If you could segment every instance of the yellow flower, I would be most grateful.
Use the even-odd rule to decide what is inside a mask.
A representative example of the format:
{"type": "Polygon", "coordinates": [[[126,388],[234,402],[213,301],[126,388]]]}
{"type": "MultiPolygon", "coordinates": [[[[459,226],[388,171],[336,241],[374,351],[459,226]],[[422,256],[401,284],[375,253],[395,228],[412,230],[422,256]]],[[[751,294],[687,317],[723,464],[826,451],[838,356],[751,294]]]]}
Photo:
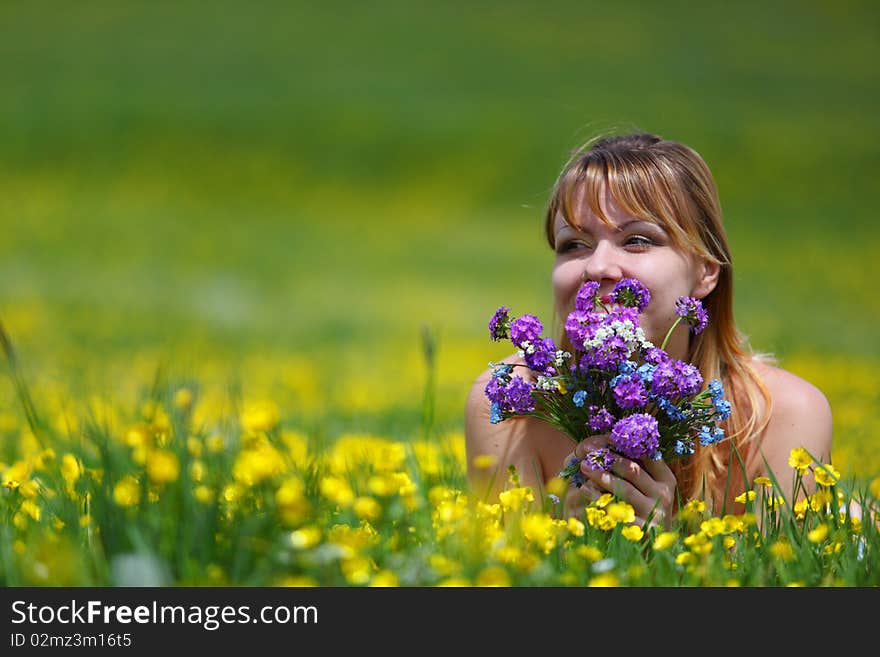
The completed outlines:
{"type": "Polygon", "coordinates": [[[676,558],[676,563],[680,565],[686,566],[693,565],[696,561],[695,555],[691,552],[683,552],[678,554],[676,558]]]}
{"type": "Polygon", "coordinates": [[[644,531],[637,525],[629,525],[622,530],[621,534],[628,540],[633,542],[637,542],[641,540],[644,535],[644,531]]]}
{"type": "Polygon", "coordinates": [[[241,425],[245,432],[251,434],[270,431],[276,427],[280,421],[280,411],[277,405],[271,400],[258,400],[246,403],[240,417],[241,425]]]}
{"type": "Polygon", "coordinates": [[[843,547],[843,543],[840,541],[836,541],[833,543],[828,545],[823,548],[823,553],[827,555],[835,554],[841,551],[843,547]]]}
{"type": "Polygon", "coordinates": [[[367,584],[371,578],[373,567],[369,559],[361,556],[355,556],[341,561],[341,569],[346,579],[350,584],[357,585],[367,584]]]}
{"type": "Polygon", "coordinates": [[[689,536],[684,539],[685,546],[686,544],[692,552],[696,554],[706,554],[710,552],[712,548],[712,543],[708,536],[703,532],[701,532],[689,536]]]}
{"type": "Polygon", "coordinates": [[[579,537],[583,536],[585,531],[585,525],[579,519],[572,517],[567,518],[566,526],[568,531],[571,535],[579,537]]]}
{"type": "Polygon", "coordinates": [[[319,490],[321,495],[337,504],[343,508],[347,508],[351,506],[355,497],[354,492],[346,481],[340,478],[331,476],[326,476],[319,481],[319,490]]]}
{"type": "Polygon", "coordinates": [[[799,447],[791,450],[789,458],[789,465],[800,473],[804,473],[809,467],[813,461],[809,454],[804,448],[799,447]]]}
{"type": "Polygon", "coordinates": [[[611,519],[617,522],[626,523],[630,523],[634,522],[635,518],[634,510],[632,506],[624,502],[617,502],[607,506],[606,512],[611,519]]]}
{"type": "Polygon", "coordinates": [[[603,508],[609,505],[614,499],[613,495],[609,493],[603,493],[594,503],[594,505],[599,508],[603,508]]]}
{"type": "Polygon", "coordinates": [[[22,483],[19,489],[20,494],[27,499],[34,499],[40,491],[41,486],[37,480],[32,479],[22,483]]]}
{"type": "Polygon", "coordinates": [[[545,553],[549,553],[556,545],[557,537],[555,527],[552,518],[546,514],[540,513],[527,514],[523,519],[521,528],[523,536],[530,542],[534,544],[545,553]]]}
{"type": "Polygon", "coordinates": [[[735,498],[735,502],[739,503],[744,504],[748,502],[754,501],[756,497],[756,492],[753,490],[748,490],[735,498]]]}
{"type": "Polygon", "coordinates": [[[827,524],[821,524],[809,532],[807,536],[809,540],[813,543],[820,543],[824,541],[827,537],[829,533],[829,529],[827,524]]]}
{"type": "Polygon", "coordinates": [[[226,441],[222,435],[214,434],[206,439],[205,444],[208,450],[213,453],[220,453],[226,449],[226,441]]]}
{"type": "Polygon", "coordinates": [[[176,481],[179,476],[180,468],[179,461],[174,453],[167,450],[158,449],[150,451],[147,457],[146,466],[147,473],[151,480],[158,485],[162,485],[176,481]]]}
{"type": "Polygon", "coordinates": [[[686,503],[680,512],[679,515],[682,519],[686,521],[694,519],[702,515],[705,510],[705,501],[694,499],[686,503]]]}
{"type": "Polygon", "coordinates": [[[452,577],[441,581],[437,583],[436,587],[467,587],[471,586],[470,582],[466,578],[460,577],[452,577]]]}
{"type": "Polygon", "coordinates": [[[726,534],[745,531],[744,530],[747,524],[747,515],[737,516],[730,514],[726,514],[722,519],[724,526],[724,533],[726,534]]]}
{"type": "Polygon", "coordinates": [[[276,492],[275,499],[284,522],[289,525],[293,525],[303,520],[310,510],[310,504],[305,494],[305,485],[299,478],[292,476],[284,480],[276,492]]]}
{"type": "Polygon", "coordinates": [[[674,532],[663,532],[658,535],[653,544],[654,550],[662,551],[667,549],[674,545],[678,535],[674,532]]]}
{"type": "Polygon", "coordinates": [[[778,540],[770,546],[770,551],[772,555],[784,561],[791,561],[794,557],[794,552],[790,543],[784,539],[778,540]]]}
{"type": "Polygon", "coordinates": [[[566,492],[569,484],[565,479],[558,477],[553,477],[547,482],[546,489],[547,493],[555,495],[558,497],[562,497],[566,492]]]}
{"type": "Polygon", "coordinates": [[[499,566],[488,566],[478,573],[476,580],[476,585],[482,587],[509,587],[511,583],[510,577],[505,569],[499,566]]]}
{"type": "Polygon", "coordinates": [[[113,498],[117,505],[125,508],[137,505],[140,499],[140,486],[136,478],[130,475],[127,475],[117,482],[113,490],[113,498]]]}
{"type": "Polygon", "coordinates": [[[207,486],[203,485],[199,485],[194,489],[193,493],[196,500],[203,504],[210,504],[214,498],[214,494],[211,488],[207,486]]]}
{"type": "Polygon", "coordinates": [[[374,587],[395,587],[399,586],[399,581],[397,576],[392,571],[386,570],[381,570],[374,575],[370,582],[369,586],[374,587]]]}
{"type": "Polygon", "coordinates": [[[609,518],[604,510],[591,506],[586,508],[586,517],[588,524],[592,527],[598,527],[603,530],[612,529],[617,523],[609,518]]]}
{"type": "Polygon", "coordinates": [[[282,472],[284,463],[281,455],[270,443],[260,443],[253,447],[242,450],[237,456],[233,468],[233,476],[235,480],[247,486],[254,486],[282,472]]]}
{"type": "Polygon", "coordinates": [[[711,537],[725,533],[726,527],[722,519],[717,517],[713,517],[701,523],[700,527],[702,532],[706,533],[707,536],[711,537]]]}
{"type": "Polygon", "coordinates": [[[472,464],[476,469],[485,470],[492,468],[497,463],[497,459],[494,455],[488,454],[480,454],[473,457],[472,464]]]}
{"type": "Polygon", "coordinates": [[[754,483],[756,485],[762,485],[766,487],[772,487],[773,485],[772,481],[768,477],[764,476],[760,476],[755,478],[754,483]]]}
{"type": "Polygon", "coordinates": [[[16,488],[29,478],[32,468],[26,461],[17,461],[4,470],[2,477],[2,484],[6,487],[12,489],[16,488]]]}
{"type": "Polygon", "coordinates": [[[36,503],[31,500],[24,500],[20,506],[20,510],[29,516],[35,521],[39,521],[41,517],[41,509],[36,503]]]}
{"type": "Polygon", "coordinates": [[[373,497],[361,496],[356,498],[353,505],[353,509],[355,513],[360,519],[371,520],[377,519],[380,515],[382,510],[381,506],[373,497]]]}
{"type": "Polygon", "coordinates": [[[290,533],[289,539],[292,546],[297,549],[309,549],[317,545],[321,539],[321,529],[316,526],[310,526],[301,528],[290,533]]]}
{"type": "Polygon", "coordinates": [[[824,488],[820,488],[809,498],[811,510],[818,513],[831,503],[832,499],[831,491],[824,488]]]}
{"type": "Polygon", "coordinates": [[[534,501],[534,496],[531,487],[516,487],[499,493],[499,500],[504,511],[519,511],[526,503],[530,503],[534,501]]]}
{"type": "Polygon", "coordinates": [[[129,428],[124,439],[125,444],[134,449],[143,449],[153,446],[153,432],[151,426],[146,423],[139,423],[129,428]]]}
{"type": "Polygon", "coordinates": [[[603,558],[603,553],[597,547],[590,545],[580,545],[576,548],[575,553],[582,558],[588,561],[594,562],[603,558]]]}
{"type": "Polygon", "coordinates": [[[876,477],[870,482],[869,488],[871,495],[876,499],[880,500],[880,477],[876,477]]]}
{"type": "Polygon", "coordinates": [[[173,403],[175,407],[181,410],[186,410],[191,407],[194,397],[193,392],[188,388],[184,387],[179,389],[176,391],[173,399],[173,403]]]}
{"type": "Polygon", "coordinates": [[[840,478],[840,473],[828,463],[814,469],[814,476],[817,483],[823,486],[834,486],[840,478]]]}
{"type": "Polygon", "coordinates": [[[61,460],[61,474],[68,487],[68,491],[72,492],[75,485],[83,472],[83,468],[79,460],[73,454],[64,454],[61,460]]]}
{"type": "Polygon", "coordinates": [[[593,587],[617,587],[619,584],[619,578],[613,573],[604,573],[591,578],[588,583],[588,586],[593,587]]]}
{"type": "Polygon", "coordinates": [[[198,438],[194,436],[189,436],[186,441],[187,449],[190,455],[196,458],[200,457],[202,453],[202,442],[198,438]]]}

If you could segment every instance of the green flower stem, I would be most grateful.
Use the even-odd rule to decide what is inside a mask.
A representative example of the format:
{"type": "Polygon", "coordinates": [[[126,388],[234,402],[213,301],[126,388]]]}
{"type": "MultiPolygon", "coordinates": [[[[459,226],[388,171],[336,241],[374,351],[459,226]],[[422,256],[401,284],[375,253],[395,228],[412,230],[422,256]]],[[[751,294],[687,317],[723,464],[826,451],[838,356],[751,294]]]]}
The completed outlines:
{"type": "Polygon", "coordinates": [[[683,319],[680,315],[669,329],[661,345],[660,349],[665,351],[666,345],[673,331],[682,320],[683,319]]]}

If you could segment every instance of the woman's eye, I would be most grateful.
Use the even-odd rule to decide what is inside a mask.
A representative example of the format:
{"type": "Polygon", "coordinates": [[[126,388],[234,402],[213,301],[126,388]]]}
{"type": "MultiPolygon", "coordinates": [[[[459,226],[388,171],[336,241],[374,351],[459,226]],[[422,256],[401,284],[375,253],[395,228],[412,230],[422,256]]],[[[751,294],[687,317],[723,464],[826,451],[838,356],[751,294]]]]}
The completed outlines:
{"type": "Polygon", "coordinates": [[[630,237],[626,240],[626,244],[640,248],[646,248],[653,245],[654,243],[652,239],[642,236],[635,235],[630,237]]]}
{"type": "Polygon", "coordinates": [[[586,246],[584,242],[578,241],[569,241],[560,245],[558,249],[558,253],[566,253],[577,249],[586,246]]]}

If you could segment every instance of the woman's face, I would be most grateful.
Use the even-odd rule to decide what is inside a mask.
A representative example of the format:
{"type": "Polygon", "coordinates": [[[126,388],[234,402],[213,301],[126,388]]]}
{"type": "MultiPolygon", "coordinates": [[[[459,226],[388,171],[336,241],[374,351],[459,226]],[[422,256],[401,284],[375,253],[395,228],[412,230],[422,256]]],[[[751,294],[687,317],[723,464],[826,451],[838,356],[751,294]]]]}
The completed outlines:
{"type": "MultiPolygon", "coordinates": [[[[636,278],[649,288],[651,299],[641,316],[641,325],[647,338],[657,346],[661,344],[669,328],[677,317],[674,310],[675,301],[681,296],[704,297],[714,285],[706,289],[705,269],[693,255],[680,251],[673,245],[669,235],[659,226],[626,214],[614,201],[605,187],[600,197],[603,211],[613,225],[607,225],[592,212],[582,193],[575,199],[573,225],[569,225],[558,212],[554,224],[556,253],[552,281],[556,307],[568,312],[574,308],[574,297],[585,279],[600,282],[599,296],[610,293],[618,281],[624,278],[636,278]]],[[[667,343],[666,350],[674,357],[685,358],[688,342],[687,325],[681,324],[667,343]]]]}

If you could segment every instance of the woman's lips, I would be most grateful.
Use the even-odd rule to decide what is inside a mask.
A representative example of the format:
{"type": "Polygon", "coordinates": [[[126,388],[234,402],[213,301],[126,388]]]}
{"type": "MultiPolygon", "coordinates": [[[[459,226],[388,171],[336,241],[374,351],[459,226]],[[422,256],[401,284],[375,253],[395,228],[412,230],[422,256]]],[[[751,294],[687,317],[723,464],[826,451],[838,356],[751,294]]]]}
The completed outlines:
{"type": "Polygon", "coordinates": [[[610,294],[603,295],[600,299],[602,303],[606,304],[610,304],[611,302],[611,294],[609,293],[610,294]]]}

